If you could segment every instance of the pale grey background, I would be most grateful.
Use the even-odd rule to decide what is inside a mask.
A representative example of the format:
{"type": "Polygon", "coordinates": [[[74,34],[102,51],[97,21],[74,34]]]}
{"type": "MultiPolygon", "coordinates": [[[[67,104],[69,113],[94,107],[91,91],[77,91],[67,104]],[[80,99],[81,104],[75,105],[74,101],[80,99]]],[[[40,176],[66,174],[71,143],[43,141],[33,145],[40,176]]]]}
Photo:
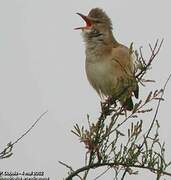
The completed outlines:
{"type": "MultiPolygon", "coordinates": [[[[146,50],[149,42],[154,43],[157,38],[165,38],[164,44],[159,55],[156,60],[150,73],[149,77],[156,80],[156,84],[151,84],[147,87],[140,89],[140,93],[143,97],[150,89],[160,88],[164,83],[171,71],[171,39],[170,14],[171,0],[138,0],[127,1],[123,0],[93,0],[82,1],[78,0],[71,1],[65,0],[61,1],[53,0],[0,0],[0,125],[0,147],[2,150],[9,141],[15,141],[35,120],[41,113],[48,109],[49,113],[41,121],[38,126],[33,129],[31,133],[15,146],[14,150],[14,154],[11,158],[0,161],[0,170],[33,171],[44,171],[46,175],[54,179],[62,179],[66,174],[65,168],[58,164],[58,159],[73,165],[74,168],[80,167],[84,160],[82,156],[84,152],[83,144],[80,144],[77,138],[70,133],[70,131],[75,123],[86,124],[86,114],[89,113],[92,119],[98,117],[99,109],[99,99],[94,91],[89,85],[86,78],[84,68],[84,44],[79,32],[72,29],[79,26],[84,22],[74,13],[79,12],[87,14],[90,9],[94,7],[102,7],[112,19],[115,35],[118,40],[128,46],[133,41],[136,47],[143,45],[146,50]]],[[[160,122],[161,127],[160,131],[162,140],[166,141],[166,148],[167,158],[171,160],[171,147],[170,143],[171,135],[170,129],[171,83],[169,82],[167,89],[165,93],[166,101],[162,104],[158,118],[160,122]]],[[[144,174],[147,179],[155,179],[148,171],[144,171],[139,174],[141,175],[128,178],[132,180],[137,178],[144,179],[144,174]]],[[[107,175],[105,179],[111,179],[112,175],[107,175]]],[[[150,115],[146,120],[150,120],[150,115]]]]}

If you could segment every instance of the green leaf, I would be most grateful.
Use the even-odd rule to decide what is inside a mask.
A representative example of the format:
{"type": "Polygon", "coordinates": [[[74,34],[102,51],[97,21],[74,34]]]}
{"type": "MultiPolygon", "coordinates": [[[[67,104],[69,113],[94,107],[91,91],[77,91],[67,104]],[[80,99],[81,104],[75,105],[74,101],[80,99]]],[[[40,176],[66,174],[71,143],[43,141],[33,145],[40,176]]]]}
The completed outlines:
{"type": "Polygon", "coordinates": [[[142,102],[142,100],[139,101],[139,102],[134,105],[134,110],[133,108],[132,114],[134,114],[137,110],[141,104],[142,102]]]}
{"type": "Polygon", "coordinates": [[[71,131],[72,133],[79,137],[80,137],[80,135],[74,131],[72,129],[71,131]]]}
{"type": "Polygon", "coordinates": [[[149,102],[151,99],[152,92],[151,90],[145,101],[145,103],[149,102]]]}

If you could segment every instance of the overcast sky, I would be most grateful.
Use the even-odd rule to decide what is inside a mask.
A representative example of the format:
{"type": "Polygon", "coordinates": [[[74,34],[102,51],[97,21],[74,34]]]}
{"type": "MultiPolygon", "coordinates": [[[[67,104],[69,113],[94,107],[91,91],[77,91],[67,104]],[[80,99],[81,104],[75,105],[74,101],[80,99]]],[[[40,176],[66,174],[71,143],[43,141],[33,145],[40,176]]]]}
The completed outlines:
{"type": "MultiPolygon", "coordinates": [[[[69,132],[75,123],[81,124],[86,124],[86,114],[88,113],[92,119],[98,117],[99,113],[99,98],[87,81],[84,68],[85,57],[84,50],[84,44],[79,31],[72,30],[84,23],[75,13],[79,12],[87,15],[91,8],[98,7],[103,8],[111,18],[113,23],[113,31],[117,40],[128,46],[133,42],[136,48],[142,45],[147,52],[149,42],[154,43],[157,38],[161,39],[164,38],[164,44],[149,75],[150,78],[156,80],[155,84],[140,88],[140,92],[141,96],[145,95],[148,91],[162,87],[168,76],[171,71],[171,28],[170,21],[171,13],[170,9],[171,5],[171,0],[138,0],[127,1],[123,0],[89,0],[83,1],[77,0],[71,1],[65,0],[61,1],[53,0],[0,0],[0,125],[0,149],[2,150],[9,141],[15,141],[35,120],[39,115],[48,109],[48,113],[31,132],[31,133],[15,146],[13,150],[14,154],[11,158],[0,161],[0,170],[8,171],[12,170],[21,171],[44,171],[46,177],[51,177],[51,179],[61,179],[66,176],[65,168],[58,164],[59,160],[66,162],[76,168],[82,166],[84,162],[82,154],[85,152],[83,144],[79,143],[78,139],[69,132]]],[[[171,104],[171,82],[169,82],[165,95],[166,100],[162,104],[158,118],[161,126],[160,132],[162,140],[166,142],[166,150],[167,158],[171,160],[171,146],[170,142],[171,136],[170,130],[171,126],[170,114],[171,104]]],[[[145,174],[147,179],[156,179],[147,171],[143,171],[140,175],[128,178],[126,179],[144,179],[145,174]]],[[[105,179],[112,179],[110,173],[105,179]]]]}

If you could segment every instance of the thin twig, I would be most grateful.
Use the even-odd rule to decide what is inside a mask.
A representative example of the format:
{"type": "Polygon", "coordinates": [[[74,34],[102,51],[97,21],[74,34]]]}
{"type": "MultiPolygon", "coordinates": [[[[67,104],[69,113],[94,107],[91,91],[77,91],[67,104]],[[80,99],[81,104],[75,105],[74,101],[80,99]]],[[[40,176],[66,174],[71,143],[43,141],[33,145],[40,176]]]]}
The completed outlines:
{"type": "MultiPolygon", "coordinates": [[[[72,172],[74,172],[73,168],[65,163],[61,161],[58,161],[59,163],[67,168],[72,172]]],[[[77,175],[75,175],[81,179],[79,180],[83,180],[81,176],[77,175]]]]}
{"type": "Polygon", "coordinates": [[[111,167],[110,167],[108,168],[103,172],[94,179],[95,180],[99,179],[101,177],[105,174],[107,174],[105,173],[111,169],[111,167]]]}
{"type": "Polygon", "coordinates": [[[25,136],[31,131],[34,127],[41,119],[48,111],[47,109],[45,112],[40,115],[37,119],[25,133],[21,135],[18,139],[11,144],[12,146],[17,143],[25,136]]]}
{"type": "MultiPolygon", "coordinates": [[[[136,76],[136,78],[140,80],[141,78],[142,80],[142,78],[148,69],[151,65],[152,62],[156,56],[159,52],[163,43],[164,39],[162,39],[158,47],[158,44],[159,40],[157,40],[154,46],[154,47],[153,49],[150,44],[150,48],[151,52],[152,53],[150,58],[149,59],[148,63],[145,65],[145,69],[142,69],[136,76]]],[[[144,63],[145,62],[143,58],[142,51],[140,48],[140,53],[141,59],[144,63]]]]}
{"type": "Polygon", "coordinates": [[[140,148],[142,148],[145,142],[145,139],[147,139],[149,135],[156,120],[157,115],[160,107],[161,102],[163,98],[165,90],[169,81],[171,78],[171,72],[167,79],[163,87],[163,90],[161,96],[158,101],[157,107],[152,121],[149,129],[146,135],[145,136],[144,140],[141,145],[140,148]]]}
{"type": "Polygon", "coordinates": [[[125,169],[123,174],[121,178],[121,180],[124,180],[125,176],[126,176],[127,170],[125,169]]]}
{"type": "Polygon", "coordinates": [[[13,154],[12,151],[13,148],[15,144],[16,144],[20,141],[22,141],[20,140],[24,138],[23,137],[27,135],[36,125],[48,111],[46,111],[40,115],[28,130],[23,134],[16,140],[12,143],[11,142],[7,144],[7,147],[1,152],[0,153],[0,159],[6,158],[11,156],[13,154]]]}

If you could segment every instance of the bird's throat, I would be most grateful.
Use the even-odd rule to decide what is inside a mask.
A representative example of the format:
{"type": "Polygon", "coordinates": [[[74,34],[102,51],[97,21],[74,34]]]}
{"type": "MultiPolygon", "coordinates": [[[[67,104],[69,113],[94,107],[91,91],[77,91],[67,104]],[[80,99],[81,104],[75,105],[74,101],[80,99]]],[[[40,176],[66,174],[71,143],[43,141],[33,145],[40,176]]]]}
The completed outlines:
{"type": "Polygon", "coordinates": [[[111,52],[113,47],[117,47],[118,45],[118,43],[113,36],[112,32],[108,33],[103,33],[95,34],[94,37],[91,33],[83,32],[83,37],[86,44],[86,52],[92,53],[100,56],[107,53],[110,53],[110,50],[111,52]]]}

